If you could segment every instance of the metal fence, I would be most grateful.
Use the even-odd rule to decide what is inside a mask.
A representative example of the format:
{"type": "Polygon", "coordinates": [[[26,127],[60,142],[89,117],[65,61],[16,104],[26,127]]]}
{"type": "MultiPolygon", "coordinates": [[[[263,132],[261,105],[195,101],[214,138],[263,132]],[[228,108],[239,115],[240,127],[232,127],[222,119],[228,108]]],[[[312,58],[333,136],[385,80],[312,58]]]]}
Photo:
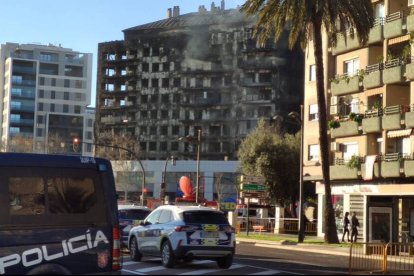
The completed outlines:
{"type": "MultiPolygon", "coordinates": [[[[298,218],[281,218],[277,219],[273,218],[249,218],[249,231],[254,232],[266,232],[275,233],[275,227],[278,227],[278,233],[298,233],[298,218]]],[[[305,225],[305,233],[312,235],[317,235],[317,220],[307,221],[305,225]]],[[[246,227],[247,225],[247,217],[238,217],[238,222],[236,226],[236,230],[239,234],[239,232],[247,231],[246,227]]]]}
{"type": "Polygon", "coordinates": [[[414,274],[414,244],[410,243],[355,243],[351,245],[349,261],[349,274],[372,273],[381,273],[385,274],[389,273],[393,274],[400,273],[407,273],[414,274]]]}

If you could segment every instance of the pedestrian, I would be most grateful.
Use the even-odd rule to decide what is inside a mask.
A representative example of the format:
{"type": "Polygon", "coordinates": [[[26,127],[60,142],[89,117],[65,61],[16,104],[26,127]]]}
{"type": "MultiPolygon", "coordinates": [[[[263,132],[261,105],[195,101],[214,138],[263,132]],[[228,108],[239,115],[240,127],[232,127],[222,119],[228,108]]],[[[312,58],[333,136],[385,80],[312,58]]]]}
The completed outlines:
{"type": "Polygon", "coordinates": [[[350,223],[349,216],[349,212],[346,212],[343,219],[343,231],[342,242],[345,242],[344,238],[346,233],[347,237],[348,242],[350,242],[349,236],[350,234],[349,227],[350,223]]]}
{"type": "Polygon", "coordinates": [[[358,231],[359,223],[358,219],[355,212],[354,211],[351,220],[352,229],[351,234],[351,242],[357,242],[358,231]]]}

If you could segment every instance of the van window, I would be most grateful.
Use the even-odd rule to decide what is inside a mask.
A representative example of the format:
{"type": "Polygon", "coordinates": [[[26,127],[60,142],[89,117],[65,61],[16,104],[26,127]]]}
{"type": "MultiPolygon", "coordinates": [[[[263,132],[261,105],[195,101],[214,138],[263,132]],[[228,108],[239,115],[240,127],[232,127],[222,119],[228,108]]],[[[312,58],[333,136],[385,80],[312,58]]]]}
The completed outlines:
{"type": "Polygon", "coordinates": [[[5,224],[12,225],[23,224],[28,225],[51,224],[59,224],[68,225],[78,223],[87,224],[102,223],[106,221],[106,212],[104,195],[102,189],[98,171],[63,168],[56,170],[52,168],[32,168],[2,167],[0,170],[0,182],[5,184],[0,190],[4,189],[4,195],[8,197],[8,208],[2,212],[8,216],[0,217],[0,221],[5,224]]]}
{"type": "Polygon", "coordinates": [[[96,203],[96,196],[92,179],[88,178],[73,178],[56,177],[47,179],[47,183],[49,206],[49,210],[52,214],[75,213],[73,214],[82,213],[87,213],[96,203]]]}
{"type": "Polygon", "coordinates": [[[42,178],[38,177],[10,177],[9,180],[9,214],[13,216],[30,215],[40,215],[44,214],[45,210],[44,191],[44,186],[42,178]]]}
{"type": "Polygon", "coordinates": [[[201,224],[229,224],[228,220],[226,218],[223,213],[208,211],[187,211],[183,213],[184,220],[186,223],[201,224]]]}

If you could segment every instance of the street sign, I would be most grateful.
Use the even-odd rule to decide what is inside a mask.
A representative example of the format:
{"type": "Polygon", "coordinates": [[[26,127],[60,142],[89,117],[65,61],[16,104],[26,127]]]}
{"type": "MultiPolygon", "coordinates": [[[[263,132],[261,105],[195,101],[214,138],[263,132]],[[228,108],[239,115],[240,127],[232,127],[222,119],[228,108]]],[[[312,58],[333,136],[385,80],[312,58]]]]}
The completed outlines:
{"type": "Polygon", "coordinates": [[[241,185],[241,190],[244,191],[262,192],[265,192],[266,190],[266,186],[261,184],[243,183],[241,185]]]}
{"type": "Polygon", "coordinates": [[[261,199],[266,198],[266,193],[256,192],[241,192],[240,195],[240,197],[245,198],[257,198],[261,199]]]}
{"type": "Polygon", "coordinates": [[[241,182],[244,183],[251,183],[264,184],[266,180],[266,178],[261,176],[248,176],[242,175],[241,178],[241,182]]]}

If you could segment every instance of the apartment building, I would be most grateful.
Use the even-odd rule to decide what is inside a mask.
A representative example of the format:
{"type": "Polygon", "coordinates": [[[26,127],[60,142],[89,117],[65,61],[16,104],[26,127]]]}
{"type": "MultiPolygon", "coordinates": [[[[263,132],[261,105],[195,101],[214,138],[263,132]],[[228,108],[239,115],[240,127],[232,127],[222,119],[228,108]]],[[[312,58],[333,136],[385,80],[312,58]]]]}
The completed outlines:
{"type": "Polygon", "coordinates": [[[90,111],[86,112],[87,107],[91,101],[92,54],[81,53],[60,46],[52,45],[6,43],[0,46],[0,85],[4,89],[0,90],[0,96],[3,103],[0,115],[2,150],[7,151],[27,151],[41,153],[59,153],[92,155],[92,144],[86,144],[82,151],[75,150],[72,144],[72,138],[81,138],[85,142],[93,142],[93,135],[94,116],[90,111]]]}
{"type": "MultiPolygon", "coordinates": [[[[329,118],[330,152],[330,174],[334,206],[337,218],[338,234],[342,235],[342,218],[345,212],[355,212],[360,221],[360,238],[367,242],[386,241],[405,241],[404,237],[408,237],[411,242],[414,235],[414,173],[413,146],[414,138],[412,131],[414,124],[414,63],[412,58],[414,26],[413,0],[387,0],[381,1],[371,0],[375,13],[375,24],[371,29],[367,45],[359,45],[357,38],[345,37],[338,34],[338,42],[334,47],[324,36],[324,50],[325,88],[327,92],[329,118]]],[[[305,65],[304,180],[315,182],[319,202],[323,202],[324,191],[319,160],[318,127],[315,74],[315,61],[312,54],[305,59],[305,65]]],[[[322,218],[323,204],[319,204],[318,235],[323,235],[322,218]]],[[[313,54],[313,47],[309,46],[308,52],[313,54]]]]}
{"type": "MultiPolygon", "coordinates": [[[[242,139],[256,127],[259,118],[264,118],[272,124],[272,117],[278,114],[286,117],[289,112],[299,110],[303,95],[303,51],[298,47],[291,51],[287,47],[286,31],[279,43],[270,42],[265,45],[259,45],[253,37],[254,18],[247,18],[236,9],[226,9],[222,0],[220,7],[212,3],[210,12],[202,5],[197,12],[180,15],[179,6],[167,10],[167,18],[124,30],[124,40],[105,42],[98,44],[98,67],[96,109],[97,131],[112,131],[116,133],[130,133],[140,142],[141,158],[149,160],[165,160],[171,153],[181,159],[195,159],[198,146],[200,144],[200,159],[205,160],[236,160],[238,147],[242,139]]],[[[286,125],[297,129],[297,126],[286,125]]]]}

